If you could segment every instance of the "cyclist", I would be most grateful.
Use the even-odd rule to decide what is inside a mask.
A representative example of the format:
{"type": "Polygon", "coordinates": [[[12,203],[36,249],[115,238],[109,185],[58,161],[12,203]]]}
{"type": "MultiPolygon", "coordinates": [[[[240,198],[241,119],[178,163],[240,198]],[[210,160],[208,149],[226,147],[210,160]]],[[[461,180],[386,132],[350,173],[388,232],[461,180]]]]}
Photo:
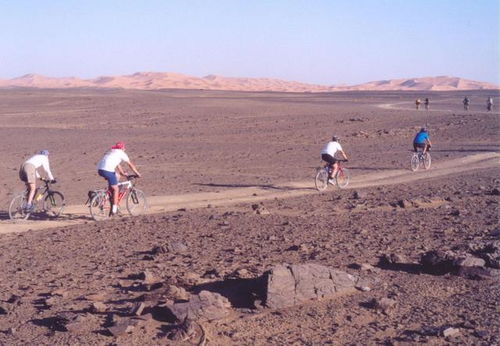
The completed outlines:
{"type": "Polygon", "coordinates": [[[122,142],[118,142],[106,152],[104,156],[99,162],[97,167],[98,171],[98,175],[107,180],[110,189],[112,193],[110,216],[115,215],[118,210],[118,174],[124,177],[127,177],[121,166],[121,162],[126,162],[132,171],[139,177],[142,177],[135,166],[130,160],[128,156],[125,152],[125,144],[122,142]]]}
{"type": "Polygon", "coordinates": [[[424,127],[420,129],[420,130],[416,135],[413,142],[413,147],[415,152],[418,152],[418,148],[422,148],[422,151],[424,155],[431,147],[432,146],[427,129],[424,127]]]}
{"type": "Polygon", "coordinates": [[[418,111],[421,103],[421,102],[420,98],[417,98],[415,102],[416,106],[416,108],[418,111]]]}
{"type": "Polygon", "coordinates": [[[469,109],[470,101],[468,97],[466,96],[463,101],[465,111],[466,110],[468,110],[469,109]]]}
{"type": "Polygon", "coordinates": [[[426,111],[427,109],[428,111],[429,107],[430,102],[429,98],[425,98],[424,103],[426,111]]]}
{"type": "Polygon", "coordinates": [[[320,153],[321,155],[321,159],[329,164],[329,175],[328,182],[333,185],[333,178],[337,174],[338,168],[337,160],[334,155],[338,152],[340,152],[346,161],[348,159],[340,144],[337,136],[333,136],[331,141],[326,144],[322,149],[320,153]]]}
{"type": "Polygon", "coordinates": [[[492,110],[493,104],[493,98],[491,97],[490,96],[487,100],[487,110],[490,111],[492,110]]]}
{"type": "Polygon", "coordinates": [[[27,203],[25,207],[25,212],[32,212],[34,207],[32,202],[36,191],[36,179],[41,177],[40,176],[37,170],[42,167],[50,181],[54,184],[56,181],[51,172],[48,158],[49,154],[49,150],[42,150],[24,162],[21,166],[19,172],[19,179],[25,183],[28,191],[28,198],[27,203]]]}

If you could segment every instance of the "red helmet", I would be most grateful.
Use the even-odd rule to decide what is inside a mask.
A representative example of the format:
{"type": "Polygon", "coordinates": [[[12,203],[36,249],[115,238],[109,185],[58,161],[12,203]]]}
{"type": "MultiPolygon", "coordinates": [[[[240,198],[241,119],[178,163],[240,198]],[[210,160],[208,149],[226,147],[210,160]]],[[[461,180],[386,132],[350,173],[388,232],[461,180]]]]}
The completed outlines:
{"type": "Polygon", "coordinates": [[[119,149],[124,150],[125,148],[125,143],[123,142],[117,142],[113,147],[112,145],[111,149],[119,149]]]}

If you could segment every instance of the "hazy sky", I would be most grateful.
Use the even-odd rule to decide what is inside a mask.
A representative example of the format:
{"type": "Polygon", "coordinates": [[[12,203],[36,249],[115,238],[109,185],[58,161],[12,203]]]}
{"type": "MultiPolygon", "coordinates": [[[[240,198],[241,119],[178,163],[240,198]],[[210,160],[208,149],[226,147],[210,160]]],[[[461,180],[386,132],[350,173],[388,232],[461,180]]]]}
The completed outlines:
{"type": "Polygon", "coordinates": [[[353,84],[383,79],[447,75],[500,84],[499,47],[499,25],[500,1],[495,0],[278,0],[63,0],[0,0],[0,79],[12,78],[28,73],[36,73],[55,77],[70,76],[92,78],[102,75],[129,74],[140,71],[178,72],[200,77],[210,74],[238,77],[266,77],[322,84],[353,84]]]}

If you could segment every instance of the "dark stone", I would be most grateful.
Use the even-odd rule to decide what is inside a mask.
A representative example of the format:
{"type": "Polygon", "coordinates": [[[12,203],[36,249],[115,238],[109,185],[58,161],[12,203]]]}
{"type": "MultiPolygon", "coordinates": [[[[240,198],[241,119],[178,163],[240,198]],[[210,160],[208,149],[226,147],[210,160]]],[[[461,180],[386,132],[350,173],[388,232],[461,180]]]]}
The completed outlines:
{"type": "Polygon", "coordinates": [[[177,319],[177,320],[182,321],[186,319],[186,317],[193,320],[209,320],[207,321],[218,320],[224,318],[229,315],[231,305],[228,299],[217,293],[206,291],[202,291],[197,295],[193,295],[188,302],[182,302],[165,305],[177,319]]]}

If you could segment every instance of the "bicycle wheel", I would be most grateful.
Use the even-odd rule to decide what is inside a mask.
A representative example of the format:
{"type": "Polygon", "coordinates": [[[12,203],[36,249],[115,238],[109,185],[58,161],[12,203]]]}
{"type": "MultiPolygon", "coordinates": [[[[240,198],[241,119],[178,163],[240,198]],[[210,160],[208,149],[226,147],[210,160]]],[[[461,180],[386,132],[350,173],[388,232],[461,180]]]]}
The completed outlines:
{"type": "Polygon", "coordinates": [[[44,199],[43,204],[43,209],[46,214],[50,217],[58,217],[62,212],[65,206],[64,197],[62,193],[56,191],[52,191],[48,193],[44,199]]]}
{"type": "Polygon", "coordinates": [[[139,215],[145,212],[148,208],[146,196],[144,192],[138,189],[133,188],[127,195],[126,203],[126,207],[129,213],[134,216],[139,215]]]}
{"type": "Polygon", "coordinates": [[[321,192],[322,191],[323,191],[327,188],[328,184],[328,173],[327,169],[323,168],[320,169],[319,168],[315,177],[315,185],[317,190],[321,192]]]}
{"type": "Polygon", "coordinates": [[[338,187],[342,189],[348,186],[350,177],[349,174],[349,170],[345,168],[342,168],[342,171],[338,171],[336,175],[336,182],[338,187]]]}
{"type": "Polygon", "coordinates": [[[423,160],[423,165],[426,170],[430,168],[431,166],[431,156],[429,152],[428,152],[424,155],[423,160]]]}
{"type": "Polygon", "coordinates": [[[411,169],[412,171],[416,171],[418,170],[420,165],[420,161],[419,157],[417,153],[416,153],[412,155],[411,160],[411,169]]]}
{"type": "Polygon", "coordinates": [[[109,218],[110,208],[110,204],[109,197],[107,193],[103,191],[96,193],[92,198],[89,204],[90,213],[93,219],[97,221],[105,220],[109,218]]]}
{"type": "Polygon", "coordinates": [[[25,212],[25,207],[27,202],[26,197],[26,193],[25,193],[18,195],[13,198],[9,206],[9,215],[10,219],[15,220],[24,220],[28,219],[31,213],[27,212],[25,212]]]}

